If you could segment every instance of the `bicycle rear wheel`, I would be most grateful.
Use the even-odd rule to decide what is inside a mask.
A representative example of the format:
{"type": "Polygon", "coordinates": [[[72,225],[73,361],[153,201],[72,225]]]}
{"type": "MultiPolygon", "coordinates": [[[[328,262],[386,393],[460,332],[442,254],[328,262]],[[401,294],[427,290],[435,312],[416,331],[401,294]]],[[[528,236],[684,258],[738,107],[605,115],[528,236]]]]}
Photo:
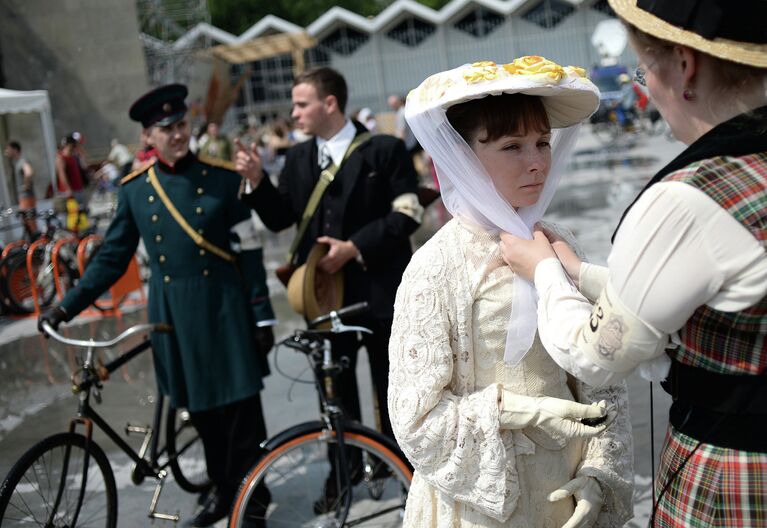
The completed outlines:
{"type": "MultiPolygon", "coordinates": [[[[337,445],[335,438],[319,421],[293,427],[278,437],[261,460],[249,471],[240,488],[230,518],[229,528],[269,526],[334,526],[343,515],[343,497],[347,490],[336,493],[337,499],[325,512],[318,513],[318,503],[327,498],[326,480],[333,474],[329,448],[337,445]]],[[[344,441],[351,458],[362,461],[361,470],[352,475],[351,503],[345,524],[359,526],[401,527],[407,495],[412,477],[412,471],[390,441],[379,434],[359,424],[345,424],[344,441]]]]}
{"type": "Polygon", "coordinates": [[[106,456],[99,446],[92,441],[87,443],[84,436],[74,433],[62,433],[45,438],[26,452],[13,467],[0,487],[0,526],[7,528],[19,526],[64,527],[84,527],[115,528],[117,516],[117,495],[113,473],[106,456]]]}
{"type": "Polygon", "coordinates": [[[170,469],[176,481],[181,488],[190,493],[199,493],[209,488],[211,484],[208,475],[203,443],[192,423],[186,410],[178,409],[168,406],[166,426],[166,443],[170,469]]]}

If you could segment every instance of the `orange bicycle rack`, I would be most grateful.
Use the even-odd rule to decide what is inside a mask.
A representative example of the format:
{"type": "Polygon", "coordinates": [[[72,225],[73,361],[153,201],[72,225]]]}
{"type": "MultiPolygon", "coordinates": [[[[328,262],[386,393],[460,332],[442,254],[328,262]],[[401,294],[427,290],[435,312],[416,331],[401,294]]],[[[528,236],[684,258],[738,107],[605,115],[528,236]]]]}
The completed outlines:
{"type": "Polygon", "coordinates": [[[39,294],[37,282],[37,269],[35,269],[34,257],[36,250],[42,246],[45,246],[49,241],[45,238],[41,238],[29,245],[26,256],[27,272],[29,276],[34,306],[34,314],[36,318],[41,314],[39,294]]]}
{"type": "Polygon", "coordinates": [[[62,247],[69,244],[73,245],[77,244],[78,241],[76,237],[70,237],[58,240],[54,244],[51,255],[53,270],[54,284],[56,293],[60,300],[64,297],[66,291],[62,283],[62,276],[60,266],[61,262],[59,258],[59,253],[62,247]]]}
{"type": "MultiPolygon", "coordinates": [[[[122,313],[120,307],[129,304],[146,304],[146,297],[140,275],[137,261],[135,255],[131,260],[125,272],[110,288],[111,302],[108,301],[108,306],[102,301],[93,302],[101,315],[109,316],[121,317],[122,313]],[[137,290],[139,294],[139,299],[135,300],[129,299],[130,294],[137,290]]],[[[98,235],[89,235],[81,240],[77,250],[77,262],[81,276],[85,273],[87,253],[89,244],[103,239],[98,235]]]]}

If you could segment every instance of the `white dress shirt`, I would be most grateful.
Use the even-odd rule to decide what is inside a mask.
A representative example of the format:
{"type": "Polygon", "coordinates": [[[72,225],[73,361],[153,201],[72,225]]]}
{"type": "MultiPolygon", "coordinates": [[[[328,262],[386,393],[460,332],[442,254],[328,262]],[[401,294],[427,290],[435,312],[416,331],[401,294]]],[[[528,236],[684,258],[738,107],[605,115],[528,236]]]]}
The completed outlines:
{"type": "Polygon", "coordinates": [[[316,136],[316,142],[319,153],[324,146],[328,149],[330,157],[335,165],[340,166],[346,152],[356,135],[356,129],[352,122],[347,119],[345,124],[340,131],[330,138],[326,140],[316,136]]]}

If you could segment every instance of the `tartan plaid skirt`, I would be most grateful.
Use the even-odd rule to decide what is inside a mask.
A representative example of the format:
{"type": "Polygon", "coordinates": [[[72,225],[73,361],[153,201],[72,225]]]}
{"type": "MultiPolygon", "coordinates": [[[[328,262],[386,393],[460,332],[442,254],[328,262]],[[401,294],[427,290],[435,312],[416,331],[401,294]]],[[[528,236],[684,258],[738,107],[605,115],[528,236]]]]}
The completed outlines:
{"type": "MultiPolygon", "coordinates": [[[[718,447],[710,444],[703,444],[695,452],[682,470],[674,479],[659,502],[653,527],[668,528],[740,527],[749,528],[767,528],[767,454],[718,447]]],[[[668,480],[697,444],[697,440],[681,433],[670,424],[661,456],[659,474],[655,484],[656,498],[668,480]]]]}

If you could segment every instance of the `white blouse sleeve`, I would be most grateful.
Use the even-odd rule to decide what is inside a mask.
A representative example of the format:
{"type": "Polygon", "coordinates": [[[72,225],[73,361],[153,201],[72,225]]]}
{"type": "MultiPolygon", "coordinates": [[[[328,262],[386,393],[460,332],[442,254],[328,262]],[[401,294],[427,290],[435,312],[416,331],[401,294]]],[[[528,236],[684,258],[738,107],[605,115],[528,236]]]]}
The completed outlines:
{"type": "MultiPolygon", "coordinates": [[[[653,354],[635,362],[643,376],[653,379],[663,378],[669,364],[662,350],[668,335],[679,330],[699,306],[706,304],[718,310],[733,311],[747,308],[762,298],[767,291],[767,257],[763,248],[750,232],[702,192],[682,182],[666,182],[657,184],[644,193],[625,218],[608,259],[610,289],[614,294],[616,303],[641,330],[637,334],[643,339],[633,344],[653,354]]],[[[590,322],[597,323],[597,316],[585,299],[572,285],[555,259],[548,259],[537,265],[535,282],[539,295],[539,331],[542,341],[555,361],[574,375],[593,385],[615,382],[633,369],[614,372],[591,360],[599,353],[583,347],[596,347],[597,340],[585,344],[590,322]]],[[[621,346],[631,350],[630,339],[621,346]]]]}
{"type": "Polygon", "coordinates": [[[450,248],[426,252],[424,247],[415,255],[404,275],[396,297],[389,351],[389,412],[395,436],[401,448],[419,474],[433,487],[457,501],[465,502],[487,515],[502,521],[514,510],[519,492],[519,484],[513,457],[509,460],[500,432],[499,387],[493,384],[482,390],[463,395],[450,391],[456,362],[469,360],[461,350],[465,350],[466,328],[458,323],[454,302],[447,300],[455,291],[449,282],[460,280],[445,254],[450,248]]]}
{"type": "Polygon", "coordinates": [[[599,296],[606,286],[609,275],[609,268],[602,266],[586,262],[582,262],[579,273],[578,286],[581,293],[591,302],[596,302],[599,296]]]}

